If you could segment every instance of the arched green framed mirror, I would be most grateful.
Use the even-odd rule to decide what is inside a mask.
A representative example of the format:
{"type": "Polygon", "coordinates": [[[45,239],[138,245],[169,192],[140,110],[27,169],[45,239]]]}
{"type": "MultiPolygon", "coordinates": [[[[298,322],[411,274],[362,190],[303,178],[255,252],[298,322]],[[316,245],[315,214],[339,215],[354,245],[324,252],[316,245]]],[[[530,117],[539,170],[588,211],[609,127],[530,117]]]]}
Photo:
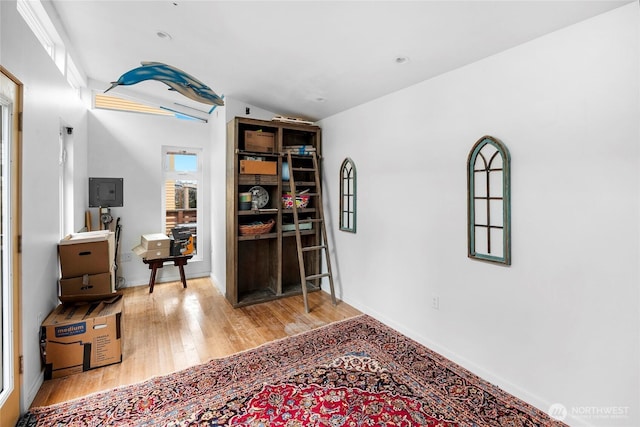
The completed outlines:
{"type": "Polygon", "coordinates": [[[345,158],[340,168],[340,230],[355,233],[356,229],[356,168],[353,160],[349,158],[345,158]]]}
{"type": "Polygon", "coordinates": [[[473,147],[469,155],[467,165],[468,191],[468,257],[475,259],[508,265],[511,265],[510,208],[510,155],[506,146],[496,138],[489,136],[483,136],[473,147]]]}

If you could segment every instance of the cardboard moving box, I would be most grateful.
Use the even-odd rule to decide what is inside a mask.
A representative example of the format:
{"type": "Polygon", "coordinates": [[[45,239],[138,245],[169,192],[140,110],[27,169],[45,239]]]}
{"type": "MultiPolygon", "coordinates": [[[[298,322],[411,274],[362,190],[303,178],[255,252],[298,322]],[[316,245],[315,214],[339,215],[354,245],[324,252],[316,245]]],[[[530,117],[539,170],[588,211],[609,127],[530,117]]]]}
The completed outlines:
{"type": "Polygon", "coordinates": [[[60,295],[64,296],[108,294],[114,292],[115,292],[115,282],[112,278],[112,273],[101,273],[99,274],[90,275],[86,274],[80,277],[69,278],[65,279],[60,279],[60,295]]]}
{"type": "Polygon", "coordinates": [[[124,304],[121,293],[110,299],[99,301],[89,304],[61,304],[46,318],[41,327],[40,335],[41,347],[41,355],[45,365],[45,379],[57,378],[112,364],[122,362],[122,347],[121,318],[124,304]]]}
{"type": "Polygon", "coordinates": [[[245,130],[245,149],[248,151],[260,152],[273,153],[275,150],[275,134],[270,132],[255,131],[245,130]]]}
{"type": "Polygon", "coordinates": [[[115,255],[115,233],[105,230],[101,231],[70,234],[60,241],[58,245],[58,251],[60,260],[61,274],[62,278],[67,278],[80,277],[86,274],[90,275],[104,273],[108,273],[112,272],[115,255]]]}
{"type": "Polygon", "coordinates": [[[267,161],[240,160],[240,174],[255,174],[272,175],[276,175],[277,162],[267,161]]]}

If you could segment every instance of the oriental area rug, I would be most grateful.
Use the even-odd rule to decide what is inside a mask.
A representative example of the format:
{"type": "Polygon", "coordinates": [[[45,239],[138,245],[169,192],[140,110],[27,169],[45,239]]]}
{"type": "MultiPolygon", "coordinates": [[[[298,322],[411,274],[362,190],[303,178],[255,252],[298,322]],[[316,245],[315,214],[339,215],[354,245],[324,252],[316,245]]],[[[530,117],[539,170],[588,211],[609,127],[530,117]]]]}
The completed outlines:
{"type": "Polygon", "coordinates": [[[506,426],[510,427],[563,426],[544,413],[483,380],[427,348],[365,314],[267,344],[260,347],[137,384],[46,407],[32,408],[27,416],[29,426],[285,426],[289,427],[414,426],[506,426]]]}

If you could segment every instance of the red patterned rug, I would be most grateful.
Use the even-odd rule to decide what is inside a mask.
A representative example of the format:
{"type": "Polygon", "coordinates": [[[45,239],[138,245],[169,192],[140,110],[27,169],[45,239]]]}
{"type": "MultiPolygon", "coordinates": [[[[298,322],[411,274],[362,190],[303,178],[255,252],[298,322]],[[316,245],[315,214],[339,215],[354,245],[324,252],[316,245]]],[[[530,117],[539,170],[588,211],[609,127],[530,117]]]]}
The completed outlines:
{"type": "Polygon", "coordinates": [[[366,315],[362,315],[221,359],[217,359],[170,375],[157,377],[141,383],[50,406],[30,409],[25,425],[42,426],[256,426],[318,427],[363,426],[479,426],[495,426],[524,427],[565,425],[551,419],[544,413],[504,392],[430,350],[366,315]]]}

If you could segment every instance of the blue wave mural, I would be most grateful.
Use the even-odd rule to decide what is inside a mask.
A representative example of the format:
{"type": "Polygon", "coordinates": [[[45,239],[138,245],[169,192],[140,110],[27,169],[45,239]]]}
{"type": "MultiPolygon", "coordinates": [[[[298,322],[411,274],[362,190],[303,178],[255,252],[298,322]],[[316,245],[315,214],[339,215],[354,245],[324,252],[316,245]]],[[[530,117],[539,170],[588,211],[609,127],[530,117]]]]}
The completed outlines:
{"type": "Polygon", "coordinates": [[[224,104],[222,97],[218,96],[211,88],[192,76],[177,68],[160,62],[150,62],[141,62],[142,66],[131,70],[125,73],[116,81],[111,83],[111,87],[104,91],[105,93],[117,86],[122,85],[133,85],[148,80],[155,80],[163,83],[169,86],[169,90],[176,91],[184,96],[197,102],[217,106],[223,106],[224,104]]]}

